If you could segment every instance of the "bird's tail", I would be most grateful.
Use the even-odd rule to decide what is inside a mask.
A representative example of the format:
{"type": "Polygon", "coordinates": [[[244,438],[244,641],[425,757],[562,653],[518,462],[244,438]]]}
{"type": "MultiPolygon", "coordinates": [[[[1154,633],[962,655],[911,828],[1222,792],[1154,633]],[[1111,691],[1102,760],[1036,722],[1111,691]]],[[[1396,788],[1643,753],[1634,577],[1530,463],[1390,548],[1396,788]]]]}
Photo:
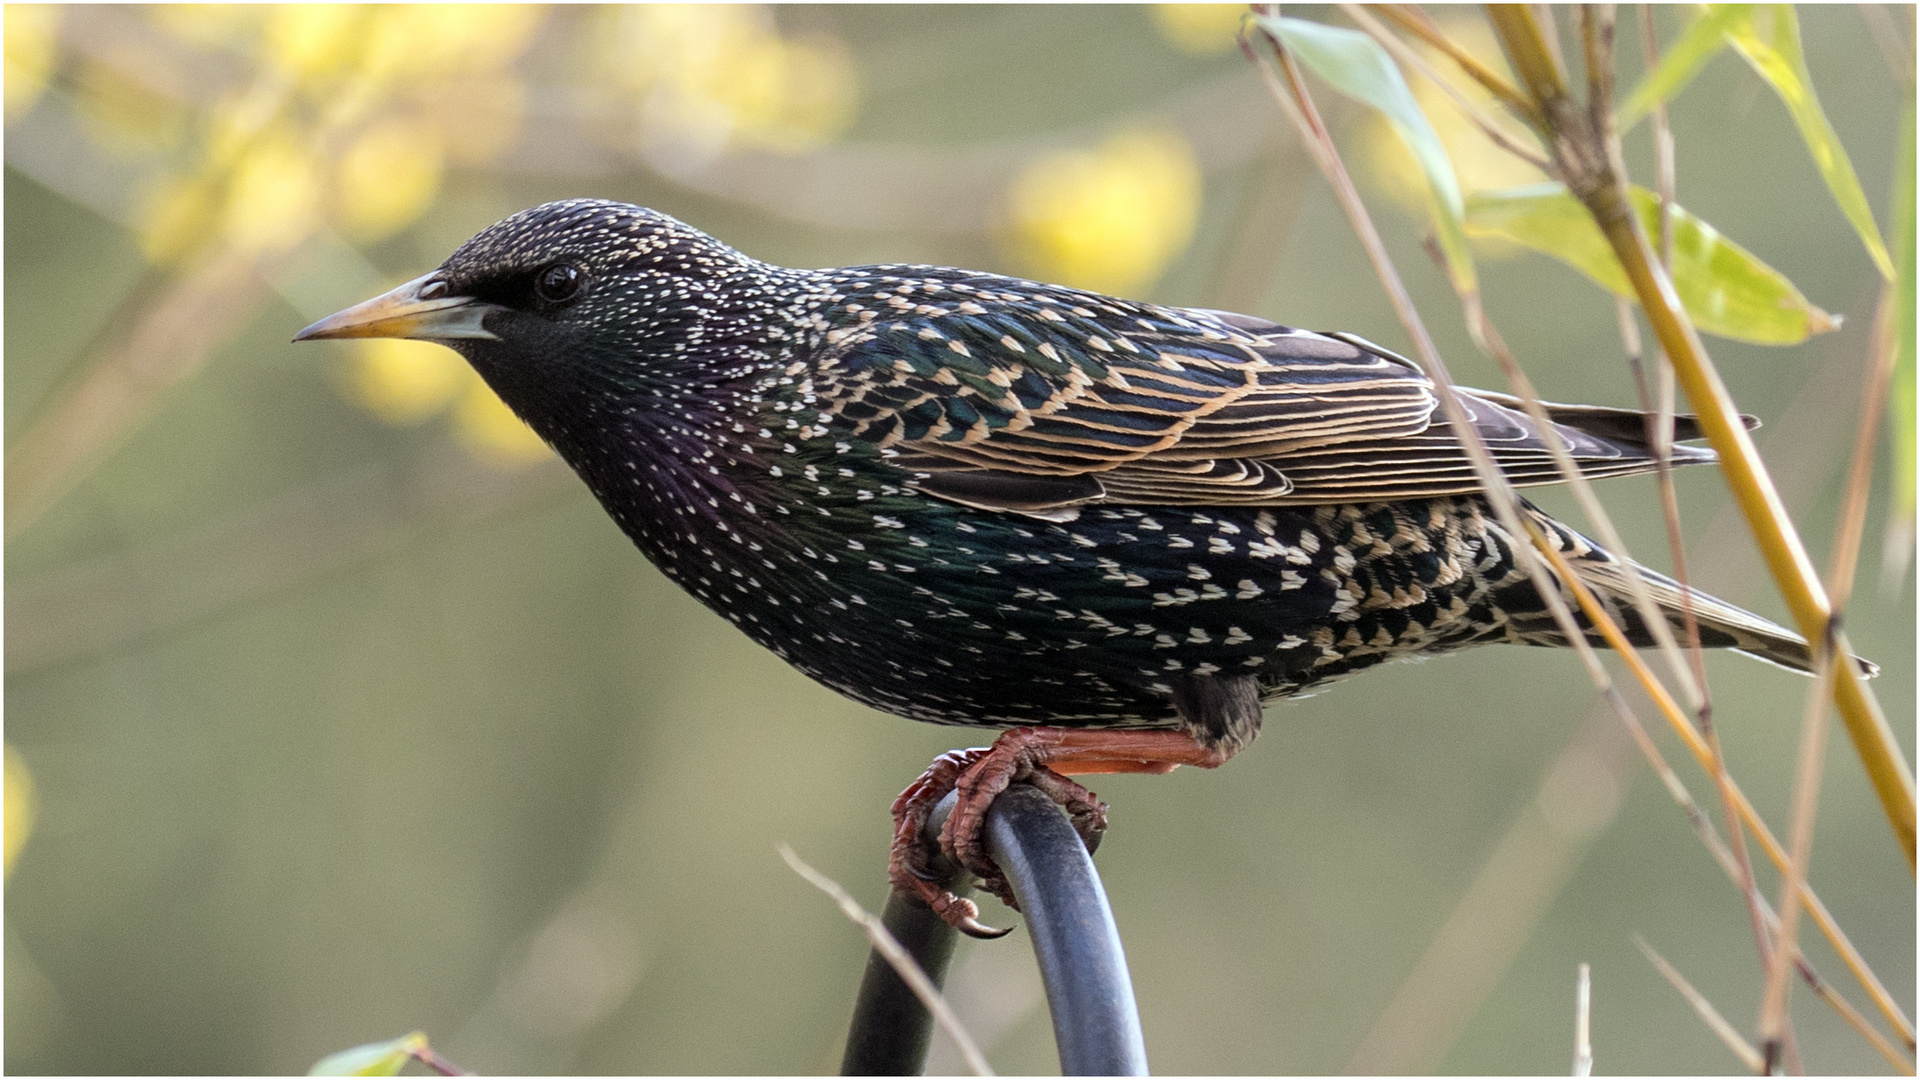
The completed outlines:
{"type": "MultiPolygon", "coordinates": [[[[1657,643],[1635,606],[1630,575],[1639,578],[1680,644],[1686,645],[1685,610],[1689,607],[1698,626],[1702,647],[1730,649],[1803,674],[1813,674],[1813,656],[1808,642],[1795,632],[1702,591],[1689,588],[1660,573],[1603,551],[1595,544],[1559,526],[1562,549],[1578,576],[1591,588],[1634,645],[1649,648],[1657,643]]],[[[1878,666],[1860,657],[1853,658],[1868,678],[1878,674],[1878,666]]],[[[1574,611],[1584,629],[1589,624],[1575,605],[1574,611]]],[[[1596,631],[1588,636],[1597,645],[1604,645],[1596,631]]]]}

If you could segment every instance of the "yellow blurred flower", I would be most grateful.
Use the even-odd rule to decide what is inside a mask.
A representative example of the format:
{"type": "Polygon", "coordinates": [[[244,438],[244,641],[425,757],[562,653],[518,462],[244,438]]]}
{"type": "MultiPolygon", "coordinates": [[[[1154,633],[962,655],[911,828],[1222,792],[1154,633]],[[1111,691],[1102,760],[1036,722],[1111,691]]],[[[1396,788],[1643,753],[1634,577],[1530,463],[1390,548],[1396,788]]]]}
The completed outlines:
{"type": "Polygon", "coordinates": [[[387,5],[379,8],[366,43],[367,69],[382,77],[406,79],[438,78],[449,74],[493,71],[513,61],[530,46],[545,12],[537,6],[508,4],[426,4],[387,5]]]}
{"type": "Polygon", "coordinates": [[[781,114],[764,128],[749,128],[750,136],[773,149],[796,152],[822,144],[848,127],[855,115],[859,92],[854,67],[848,48],[839,39],[824,35],[811,35],[788,42],[784,48],[784,88],[781,114]]]}
{"type": "Polygon", "coordinates": [[[379,240],[413,222],[431,206],[442,177],[442,153],[436,131],[424,124],[401,117],[376,122],[360,134],[338,163],[333,192],[336,222],[347,237],[364,243],[379,240]]]}
{"type": "Polygon", "coordinates": [[[19,854],[33,831],[37,810],[37,800],[32,777],[23,759],[10,743],[4,747],[4,873],[9,875],[19,854]]]}
{"type": "Polygon", "coordinates": [[[317,222],[321,193],[319,167],[290,132],[274,132],[258,140],[238,162],[229,189],[223,224],[228,241],[243,249],[263,251],[287,250],[306,238],[317,222]]]}
{"type": "Polygon", "coordinates": [[[446,347],[422,341],[399,339],[368,339],[358,343],[347,370],[346,385],[352,399],[382,421],[398,426],[421,423],[442,411],[478,377],[462,357],[446,347]]]}
{"type": "Polygon", "coordinates": [[[1249,7],[1243,4],[1205,4],[1160,3],[1152,5],[1153,21],[1162,38],[1181,52],[1197,56],[1213,55],[1229,51],[1236,47],[1237,33],[1249,7]]]}
{"type": "Polygon", "coordinates": [[[601,63],[607,81],[638,99],[641,139],[647,143],[715,151],[732,142],[785,152],[803,151],[835,137],[854,117],[858,100],[857,78],[849,52],[838,39],[823,34],[788,39],[779,35],[770,11],[763,6],[662,4],[627,7],[609,11],[610,26],[600,42],[601,63]]]}
{"type": "Polygon", "coordinates": [[[285,125],[288,121],[285,96],[267,81],[258,79],[251,85],[236,89],[223,96],[208,109],[205,118],[204,151],[200,158],[204,175],[212,176],[234,168],[264,132],[278,123],[285,125]]]}
{"type": "Polygon", "coordinates": [[[4,13],[4,118],[10,123],[30,110],[42,94],[58,57],[58,30],[60,7],[53,5],[31,4],[7,4],[4,13]]]}
{"type": "Polygon", "coordinates": [[[1035,162],[1015,177],[1010,194],[1013,253],[1036,276],[1102,292],[1136,295],[1152,285],[1191,240],[1201,204],[1202,176],[1192,149],[1178,133],[1162,130],[1142,130],[1117,134],[1095,149],[1057,153],[1035,162]]]}
{"type": "MultiPolygon", "coordinates": [[[[1537,170],[1494,144],[1459,108],[1445,91],[1424,77],[1410,71],[1406,77],[1417,101],[1430,120],[1449,155],[1464,194],[1535,183],[1545,179],[1537,170]]],[[[1424,174],[1398,134],[1376,113],[1368,112],[1363,133],[1363,154],[1371,178],[1380,190],[1402,204],[1423,214],[1429,211],[1431,195],[1424,174]]],[[[1479,106],[1482,114],[1494,118],[1505,136],[1521,146],[1536,145],[1521,124],[1493,102],[1491,95],[1449,61],[1424,44],[1414,44],[1451,85],[1479,106]]],[[[1507,70],[1501,50],[1483,19],[1444,15],[1439,19],[1442,32],[1492,69],[1505,74],[1507,70]]]]}
{"type": "Polygon", "coordinates": [[[460,355],[446,347],[422,341],[391,339],[368,339],[358,343],[343,374],[342,388],[348,398],[384,422],[396,426],[417,425],[450,410],[454,439],[467,453],[490,467],[515,471],[552,456],[544,441],[511,412],[460,355]]]}
{"type": "Polygon", "coordinates": [[[264,46],[265,55],[274,66],[297,82],[310,82],[341,73],[358,55],[363,34],[363,17],[372,9],[354,4],[283,4],[273,8],[266,22],[264,46]]]}
{"type": "Polygon", "coordinates": [[[493,467],[512,470],[528,467],[552,456],[552,451],[540,437],[522,421],[476,376],[460,396],[454,408],[454,428],[457,441],[474,457],[493,467]]]}

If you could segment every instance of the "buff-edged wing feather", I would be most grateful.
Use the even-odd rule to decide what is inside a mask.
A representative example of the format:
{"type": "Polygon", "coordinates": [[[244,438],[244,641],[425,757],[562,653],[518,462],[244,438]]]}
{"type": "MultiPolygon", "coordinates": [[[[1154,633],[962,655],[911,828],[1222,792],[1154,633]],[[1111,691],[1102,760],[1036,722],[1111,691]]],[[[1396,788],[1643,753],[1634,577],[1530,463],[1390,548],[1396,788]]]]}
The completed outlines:
{"type": "MultiPolygon", "coordinates": [[[[1102,502],[1148,505],[1277,505],[1406,499],[1475,492],[1480,486],[1451,427],[1440,416],[1435,388],[1413,364],[1360,338],[1312,333],[1232,313],[1158,307],[988,275],[893,276],[877,268],[837,304],[808,377],[820,423],[877,445],[930,493],[968,505],[1050,516],[1073,506],[1102,502]]],[[[1584,474],[1596,478],[1644,472],[1656,467],[1638,411],[1547,403],[1548,416],[1584,474]]],[[[1461,404],[1511,481],[1524,487],[1562,480],[1540,430],[1511,396],[1463,388],[1461,404]]],[[[1676,464],[1713,460],[1706,449],[1675,447],[1676,464]]],[[[1698,436],[1689,418],[1676,422],[1677,438],[1698,436]]]]}

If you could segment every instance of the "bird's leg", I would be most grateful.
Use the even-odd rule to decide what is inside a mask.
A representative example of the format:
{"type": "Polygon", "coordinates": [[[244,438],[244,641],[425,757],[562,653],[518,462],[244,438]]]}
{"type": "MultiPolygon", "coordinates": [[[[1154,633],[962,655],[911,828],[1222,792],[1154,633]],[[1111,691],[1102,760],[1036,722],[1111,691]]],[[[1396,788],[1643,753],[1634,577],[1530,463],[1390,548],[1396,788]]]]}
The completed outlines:
{"type": "Polygon", "coordinates": [[[1022,779],[1032,783],[1067,809],[1091,852],[1106,824],[1106,805],[1067,774],[1134,773],[1163,774],[1182,764],[1213,768],[1231,756],[1230,749],[1204,744],[1185,731],[1125,731],[1029,727],[1008,730],[990,747],[944,753],[893,805],[896,827],[889,875],[897,891],[927,903],[950,924],[974,936],[983,936],[976,906],[927,881],[927,853],[919,835],[933,806],[949,789],[959,792],[958,800],[941,833],[941,848],[979,878],[982,887],[1017,908],[1003,875],[985,851],[981,837],[987,809],[1003,790],[1022,779]]]}

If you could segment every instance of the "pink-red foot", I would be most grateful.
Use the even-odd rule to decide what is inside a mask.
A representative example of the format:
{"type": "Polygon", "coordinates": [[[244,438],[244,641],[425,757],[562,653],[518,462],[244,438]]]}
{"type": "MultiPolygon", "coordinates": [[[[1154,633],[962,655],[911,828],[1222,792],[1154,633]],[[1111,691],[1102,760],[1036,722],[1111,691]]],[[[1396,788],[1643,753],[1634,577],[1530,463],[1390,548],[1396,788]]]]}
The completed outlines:
{"type": "Polygon", "coordinates": [[[977,906],[937,884],[930,868],[931,851],[921,835],[934,807],[949,791],[958,791],[957,804],[942,828],[939,846],[946,855],[978,877],[982,887],[1018,909],[1002,873],[987,854],[981,835],[987,810],[997,796],[1015,782],[1030,782],[1066,809],[1091,852],[1106,826],[1107,806],[1066,774],[1117,773],[1167,773],[1182,763],[1211,769],[1225,762],[1237,747],[1223,742],[1203,743],[1184,730],[1119,730],[1022,727],[1005,731],[991,747],[952,751],[940,756],[893,804],[895,828],[889,863],[889,878],[898,894],[924,902],[952,926],[974,937],[996,937],[1006,933],[979,923],[977,906]]]}
{"type": "Polygon", "coordinates": [[[1015,782],[1031,782],[1069,812],[1074,825],[1091,852],[1106,826],[1107,807],[1084,787],[1042,764],[1045,740],[1029,739],[1024,734],[1048,729],[1016,729],[1003,735],[992,747],[952,751],[940,756],[894,803],[895,830],[888,873],[896,892],[923,901],[953,927],[974,937],[1000,937],[1009,931],[989,927],[979,921],[977,906],[936,883],[931,868],[931,852],[922,835],[932,809],[952,790],[960,795],[940,833],[940,851],[978,878],[980,886],[1017,910],[1017,904],[1000,869],[987,854],[982,837],[987,810],[997,796],[1015,782]]]}
{"type": "Polygon", "coordinates": [[[987,939],[1003,936],[1011,929],[997,929],[979,922],[977,905],[941,886],[931,868],[931,850],[921,837],[933,809],[945,796],[965,769],[986,753],[986,748],[950,751],[935,759],[925,772],[902,792],[891,807],[896,826],[889,858],[889,880],[897,894],[923,902],[952,927],[973,937],[987,939]]]}

